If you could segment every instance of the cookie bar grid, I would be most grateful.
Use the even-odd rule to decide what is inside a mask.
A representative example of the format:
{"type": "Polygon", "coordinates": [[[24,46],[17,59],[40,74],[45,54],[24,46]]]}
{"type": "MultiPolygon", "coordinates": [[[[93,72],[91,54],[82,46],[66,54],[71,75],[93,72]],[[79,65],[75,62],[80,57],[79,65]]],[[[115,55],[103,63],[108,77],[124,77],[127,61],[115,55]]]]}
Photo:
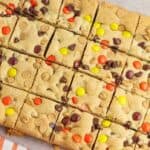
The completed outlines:
{"type": "MultiPolygon", "coordinates": [[[[76,67],[75,70],[76,68],[75,72],[78,72],[79,71],[76,67]]],[[[58,64],[61,65],[63,64],[58,64]]],[[[66,66],[65,65],[65,67],[66,67],[66,66]]],[[[87,73],[87,75],[88,75],[88,74],[87,73]]],[[[28,92],[29,92],[29,91],[28,90],[28,92]]]]}

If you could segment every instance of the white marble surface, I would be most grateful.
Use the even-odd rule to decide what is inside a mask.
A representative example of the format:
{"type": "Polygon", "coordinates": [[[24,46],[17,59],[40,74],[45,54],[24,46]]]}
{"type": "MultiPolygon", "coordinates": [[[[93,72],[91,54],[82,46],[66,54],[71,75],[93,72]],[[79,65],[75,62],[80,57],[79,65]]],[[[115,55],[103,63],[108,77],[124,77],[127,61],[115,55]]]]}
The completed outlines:
{"type": "MultiPolygon", "coordinates": [[[[11,136],[11,137],[5,134],[4,129],[5,128],[0,127],[0,135],[2,135],[11,140],[16,141],[14,142],[19,143],[27,147],[31,150],[38,150],[36,149],[43,150],[50,150],[52,149],[51,146],[46,143],[39,140],[34,139],[30,137],[19,137],[11,136]]],[[[150,0],[108,0],[111,2],[118,4],[131,10],[132,10],[143,13],[143,14],[150,15],[150,0]]]]}

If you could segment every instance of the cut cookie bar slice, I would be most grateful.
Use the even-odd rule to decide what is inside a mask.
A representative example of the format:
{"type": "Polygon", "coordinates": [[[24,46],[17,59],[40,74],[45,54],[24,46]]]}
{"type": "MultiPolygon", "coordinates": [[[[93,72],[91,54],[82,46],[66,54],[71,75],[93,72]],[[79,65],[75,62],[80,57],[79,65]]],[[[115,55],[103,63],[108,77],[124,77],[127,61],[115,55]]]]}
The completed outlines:
{"type": "Polygon", "coordinates": [[[94,24],[90,38],[97,41],[107,40],[108,41],[102,44],[105,44],[118,48],[123,51],[128,51],[130,47],[133,36],[135,32],[136,27],[138,22],[139,16],[137,13],[131,12],[125,9],[115,5],[105,2],[104,2],[99,6],[99,10],[97,15],[96,20],[94,24]]]}
{"type": "Polygon", "coordinates": [[[7,8],[0,4],[0,45],[8,46],[8,44],[9,38],[10,38],[14,28],[17,21],[17,17],[13,15],[12,16],[12,12],[8,10],[7,9],[7,8]]]}
{"type": "Polygon", "coordinates": [[[0,124],[7,127],[12,128],[13,128],[15,124],[21,108],[27,95],[27,93],[25,92],[11,87],[1,84],[0,87],[1,91],[0,89],[0,117],[1,115],[0,120],[0,124]]]}
{"type": "Polygon", "coordinates": [[[134,137],[135,131],[134,131],[130,129],[125,128],[125,127],[115,123],[113,123],[108,120],[103,120],[101,124],[102,129],[101,129],[97,138],[94,150],[108,150],[106,149],[113,150],[134,150],[135,145],[134,141],[134,137]]]}
{"type": "Polygon", "coordinates": [[[69,107],[65,107],[61,113],[58,120],[50,141],[53,145],[54,144],[64,147],[65,149],[74,150],[84,149],[85,150],[89,150],[91,149],[94,142],[97,134],[100,127],[100,123],[101,119],[91,115],[85,112],[82,112],[76,109],[69,107]]]}
{"type": "Polygon", "coordinates": [[[36,137],[46,141],[49,141],[49,138],[59,113],[62,109],[62,107],[56,103],[47,99],[33,95],[32,96],[31,94],[27,96],[25,104],[24,104],[18,119],[16,124],[15,129],[24,133],[28,135],[36,137]]]}
{"type": "Polygon", "coordinates": [[[114,98],[113,99],[112,104],[111,102],[110,108],[107,115],[110,119],[118,122],[132,128],[137,129],[139,128],[143,121],[149,106],[149,100],[134,94],[126,91],[122,89],[118,88],[114,98]]]}
{"type": "Polygon", "coordinates": [[[150,59],[150,17],[146,16],[140,16],[140,18],[138,26],[136,32],[135,37],[133,41],[133,43],[129,52],[131,54],[135,56],[149,61],[150,59]]]}
{"type": "Polygon", "coordinates": [[[140,59],[133,57],[128,57],[127,64],[123,74],[123,80],[121,86],[123,88],[139,95],[141,95],[145,97],[150,98],[150,63],[142,61],[140,59]]]}
{"type": "Polygon", "coordinates": [[[45,63],[43,60],[41,63],[41,66],[38,71],[35,81],[33,85],[32,91],[35,93],[37,93],[44,96],[60,101],[65,102],[67,101],[66,96],[66,95],[69,90],[70,85],[73,75],[73,71],[70,70],[64,67],[60,66],[56,64],[49,64],[50,63],[48,62],[45,63]]]}
{"type": "Polygon", "coordinates": [[[72,67],[74,63],[75,62],[80,60],[86,44],[86,38],[83,37],[75,34],[71,32],[61,29],[57,29],[53,39],[48,50],[47,55],[48,59],[50,58],[48,57],[54,56],[56,60],[54,61],[61,63],[70,67],[72,67]]]}
{"type": "Polygon", "coordinates": [[[149,150],[150,148],[150,139],[149,135],[145,135],[140,133],[141,132],[137,132],[135,138],[136,136],[137,142],[135,149],[136,150],[149,150]]]}
{"type": "Polygon", "coordinates": [[[35,75],[37,71],[38,59],[33,58],[26,55],[21,54],[16,52],[14,52],[9,49],[0,48],[0,58],[1,56],[0,65],[1,63],[0,71],[1,73],[0,80],[5,83],[23,89],[27,89],[27,90],[31,88],[35,75]]]}
{"type": "Polygon", "coordinates": [[[53,33],[54,29],[53,27],[49,25],[35,20],[33,21],[26,19],[28,18],[20,17],[17,23],[16,27],[9,43],[9,46],[20,51],[31,54],[41,56],[43,56],[44,53],[47,45],[53,33]]]}
{"type": "Polygon", "coordinates": [[[90,41],[88,41],[88,44],[85,51],[81,66],[82,70],[93,75],[102,79],[105,81],[110,82],[115,82],[115,77],[118,76],[118,77],[120,76],[122,71],[125,66],[126,61],[127,59],[127,55],[115,49],[115,50],[101,45],[97,43],[90,41]]]}
{"type": "Polygon", "coordinates": [[[109,105],[112,98],[113,92],[115,89],[114,85],[112,84],[106,84],[105,82],[101,81],[98,80],[86,75],[79,73],[78,72],[75,76],[75,77],[71,86],[71,89],[68,96],[69,98],[69,102],[70,104],[83,110],[88,112],[93,113],[104,116],[106,115],[107,109],[109,105]]]}
{"type": "Polygon", "coordinates": [[[59,10],[61,6],[62,2],[62,0],[26,0],[26,1],[23,7],[23,13],[28,16],[28,15],[32,15],[30,16],[35,17],[48,22],[52,23],[56,23],[57,18],[58,16],[59,10]]]}
{"type": "Polygon", "coordinates": [[[70,30],[86,36],[88,36],[90,29],[92,25],[93,20],[96,13],[96,10],[98,6],[98,0],[64,0],[61,9],[58,21],[58,25],[66,28],[70,30]]]}

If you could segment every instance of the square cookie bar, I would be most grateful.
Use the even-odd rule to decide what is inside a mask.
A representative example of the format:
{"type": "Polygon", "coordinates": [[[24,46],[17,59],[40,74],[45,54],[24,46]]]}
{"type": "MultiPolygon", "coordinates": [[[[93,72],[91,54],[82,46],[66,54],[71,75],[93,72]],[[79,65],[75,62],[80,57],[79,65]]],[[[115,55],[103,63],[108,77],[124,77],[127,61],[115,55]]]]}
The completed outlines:
{"type": "Polygon", "coordinates": [[[0,120],[0,124],[6,127],[13,128],[15,125],[17,119],[20,112],[21,107],[22,107],[24,102],[27,95],[27,93],[21,90],[16,89],[12,87],[10,87],[6,85],[1,84],[0,87],[0,117],[1,115],[0,120]]]}
{"type": "Polygon", "coordinates": [[[100,129],[100,123],[101,119],[91,115],[85,112],[82,112],[76,109],[69,107],[65,107],[61,113],[57,122],[53,133],[51,138],[50,143],[64,147],[66,149],[73,150],[77,150],[81,149],[86,150],[91,150],[92,147],[99,129],[100,129]]]}
{"type": "Polygon", "coordinates": [[[150,136],[148,135],[140,134],[142,133],[138,132],[136,134],[137,143],[135,149],[136,150],[149,150],[150,148],[150,136]]]}
{"type": "Polygon", "coordinates": [[[0,45],[7,46],[8,46],[8,42],[14,29],[15,25],[17,21],[17,17],[16,16],[11,14],[11,11],[7,11],[7,8],[4,6],[0,4],[0,45]]]}
{"type": "Polygon", "coordinates": [[[16,124],[15,129],[16,130],[20,131],[28,135],[33,136],[40,139],[47,141],[49,141],[50,135],[59,113],[62,109],[62,107],[56,103],[50,100],[34,95],[29,94],[27,97],[20,114],[16,124]]]}
{"type": "Polygon", "coordinates": [[[86,38],[83,37],[75,34],[71,32],[61,29],[57,29],[54,36],[52,41],[48,49],[47,55],[46,55],[48,59],[52,57],[52,56],[55,57],[55,61],[59,63],[63,64],[67,66],[72,67],[74,63],[75,62],[80,60],[86,44],[86,38]]]}
{"type": "Polygon", "coordinates": [[[150,98],[150,63],[146,62],[147,61],[142,61],[139,59],[135,57],[129,56],[127,62],[125,69],[123,73],[123,80],[121,85],[120,86],[125,89],[137,94],[145,97],[150,98]]]}
{"type": "Polygon", "coordinates": [[[69,98],[69,103],[74,106],[79,108],[82,110],[87,111],[91,113],[94,113],[99,115],[104,116],[106,115],[107,109],[110,103],[112,98],[113,92],[115,89],[113,85],[114,84],[106,84],[105,82],[101,81],[98,80],[84,74],[78,73],[77,73],[74,78],[71,86],[71,89],[68,96],[69,98]]]}
{"type": "Polygon", "coordinates": [[[131,12],[125,9],[115,5],[105,2],[104,2],[99,6],[99,10],[94,24],[90,38],[97,41],[101,41],[104,44],[118,48],[123,51],[128,51],[130,47],[136,27],[138,22],[139,16],[137,13],[131,12]],[[103,40],[107,40],[107,43],[106,41],[104,42],[103,40]]]}
{"type": "Polygon", "coordinates": [[[36,77],[32,89],[33,92],[59,101],[63,102],[67,102],[66,96],[69,90],[71,82],[73,75],[73,71],[66,68],[62,66],[60,66],[56,64],[47,64],[47,61],[45,64],[45,61],[42,61],[36,77]]]}
{"type": "Polygon", "coordinates": [[[137,57],[150,61],[150,16],[140,16],[140,18],[138,26],[136,32],[135,37],[132,44],[131,49],[130,48],[129,53],[137,57]]]}
{"type": "Polygon", "coordinates": [[[103,46],[98,43],[92,42],[93,41],[88,41],[88,44],[85,51],[81,66],[82,70],[95,76],[102,79],[107,82],[115,82],[116,78],[115,78],[116,76],[119,77],[125,66],[126,61],[127,59],[127,55],[123,53],[118,51],[119,50],[114,50],[110,48],[103,46]]]}
{"type": "Polygon", "coordinates": [[[108,120],[103,120],[101,124],[102,129],[101,129],[97,138],[94,150],[126,150],[134,150],[135,145],[134,138],[135,131],[134,131],[130,129],[125,128],[125,127],[118,124],[112,122],[108,120]]]}
{"type": "Polygon", "coordinates": [[[107,114],[108,118],[110,118],[110,119],[118,122],[125,125],[126,126],[130,128],[138,129],[141,125],[143,121],[149,106],[149,100],[142,97],[134,94],[135,93],[131,93],[120,88],[118,88],[110,106],[110,108],[107,114]]]}
{"type": "Polygon", "coordinates": [[[33,83],[34,78],[37,71],[37,69],[38,59],[33,58],[29,56],[25,55],[15,52],[11,51],[10,49],[0,48],[0,57],[2,58],[0,61],[1,66],[0,69],[1,74],[0,79],[3,82],[7,84],[12,85],[19,88],[28,90],[29,89],[30,89],[33,83]]]}
{"type": "Polygon", "coordinates": [[[18,21],[13,34],[9,43],[9,45],[10,47],[18,50],[19,51],[26,53],[33,54],[31,55],[43,56],[47,45],[53,33],[54,29],[55,28],[47,24],[40,22],[36,20],[32,21],[27,19],[28,18],[20,17],[18,21]]]}
{"type": "Polygon", "coordinates": [[[58,20],[58,25],[62,27],[66,28],[70,30],[83,35],[88,36],[89,33],[95,16],[99,1],[97,0],[64,0],[63,3],[58,20]]]}
{"type": "Polygon", "coordinates": [[[56,23],[57,18],[58,16],[59,10],[61,6],[62,2],[62,0],[26,0],[24,5],[23,7],[23,11],[24,15],[30,15],[31,17],[35,17],[44,21],[46,21],[50,23],[56,23]]]}

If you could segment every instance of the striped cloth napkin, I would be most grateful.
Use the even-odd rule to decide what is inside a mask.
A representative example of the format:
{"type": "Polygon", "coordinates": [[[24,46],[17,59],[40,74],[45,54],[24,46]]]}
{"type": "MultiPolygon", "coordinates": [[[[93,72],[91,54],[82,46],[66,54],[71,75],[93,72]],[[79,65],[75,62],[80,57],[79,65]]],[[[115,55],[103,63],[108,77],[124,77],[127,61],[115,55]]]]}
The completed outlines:
{"type": "Polygon", "coordinates": [[[7,139],[1,136],[0,137],[0,150],[28,150],[26,147],[19,145],[15,143],[14,142],[7,139]]]}

